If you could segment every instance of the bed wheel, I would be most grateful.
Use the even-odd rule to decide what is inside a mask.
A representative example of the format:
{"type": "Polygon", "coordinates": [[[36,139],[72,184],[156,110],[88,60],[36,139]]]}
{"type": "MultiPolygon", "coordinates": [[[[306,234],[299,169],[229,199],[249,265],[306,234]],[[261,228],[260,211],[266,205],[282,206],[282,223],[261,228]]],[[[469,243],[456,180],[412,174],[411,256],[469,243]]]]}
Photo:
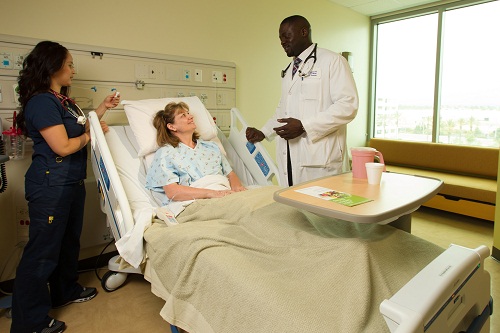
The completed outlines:
{"type": "Polygon", "coordinates": [[[122,273],[111,271],[107,271],[102,278],[101,283],[102,288],[106,291],[109,292],[115,291],[117,289],[122,286],[126,279],[128,274],[126,273],[122,273]]]}

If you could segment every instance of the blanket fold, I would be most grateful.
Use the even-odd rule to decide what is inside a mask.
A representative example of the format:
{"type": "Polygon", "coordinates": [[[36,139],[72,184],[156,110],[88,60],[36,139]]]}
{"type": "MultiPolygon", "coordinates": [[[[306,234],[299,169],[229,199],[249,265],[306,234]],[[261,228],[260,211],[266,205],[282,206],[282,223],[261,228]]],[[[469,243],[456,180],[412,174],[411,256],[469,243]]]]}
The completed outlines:
{"type": "MultiPolygon", "coordinates": [[[[156,211],[154,207],[145,207],[134,210],[133,214],[134,220],[134,227],[130,230],[116,242],[117,249],[122,259],[135,268],[138,268],[141,263],[145,260],[146,255],[143,243],[143,237],[144,233],[151,225],[151,223],[156,211]]],[[[212,189],[215,190],[222,190],[231,189],[227,177],[220,175],[208,175],[191,184],[192,187],[212,189]]],[[[196,200],[190,200],[188,201],[172,201],[167,207],[176,216],[186,208],[190,204],[196,200]]]]}

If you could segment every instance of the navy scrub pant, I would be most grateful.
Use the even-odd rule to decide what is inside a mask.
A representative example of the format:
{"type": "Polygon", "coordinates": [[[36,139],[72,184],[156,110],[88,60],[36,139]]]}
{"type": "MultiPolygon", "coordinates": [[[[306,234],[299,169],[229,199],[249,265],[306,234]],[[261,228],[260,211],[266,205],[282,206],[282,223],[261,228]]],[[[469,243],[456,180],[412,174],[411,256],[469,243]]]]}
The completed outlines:
{"type": "Polygon", "coordinates": [[[19,265],[17,269],[13,293],[12,321],[11,332],[32,332],[47,324],[49,320],[48,313],[52,306],[61,305],[79,296],[83,288],[77,283],[78,277],[78,260],[80,248],[80,237],[82,229],[86,190],[83,180],[75,184],[59,186],[49,186],[46,179],[45,184],[38,184],[26,179],[26,198],[28,202],[30,222],[29,233],[29,240],[25,248],[19,265]]]}

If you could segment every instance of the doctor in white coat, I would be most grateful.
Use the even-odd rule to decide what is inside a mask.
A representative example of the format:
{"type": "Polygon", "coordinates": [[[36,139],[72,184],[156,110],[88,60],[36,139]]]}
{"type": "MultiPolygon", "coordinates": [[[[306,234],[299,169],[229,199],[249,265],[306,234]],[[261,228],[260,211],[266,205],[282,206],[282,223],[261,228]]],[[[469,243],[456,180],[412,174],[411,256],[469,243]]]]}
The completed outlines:
{"type": "Polygon", "coordinates": [[[350,169],[346,141],[346,125],[356,117],[358,106],[358,96],[356,86],[349,65],[343,56],[329,50],[320,48],[312,43],[310,23],[304,17],[296,15],[287,18],[280,24],[279,37],[287,56],[301,59],[297,65],[292,61],[282,73],[282,89],[280,102],[273,117],[259,130],[249,126],[246,131],[247,140],[251,142],[259,142],[266,138],[272,141],[277,135],[277,162],[280,173],[279,180],[281,185],[291,185],[329,175],[334,175],[350,169]]]}

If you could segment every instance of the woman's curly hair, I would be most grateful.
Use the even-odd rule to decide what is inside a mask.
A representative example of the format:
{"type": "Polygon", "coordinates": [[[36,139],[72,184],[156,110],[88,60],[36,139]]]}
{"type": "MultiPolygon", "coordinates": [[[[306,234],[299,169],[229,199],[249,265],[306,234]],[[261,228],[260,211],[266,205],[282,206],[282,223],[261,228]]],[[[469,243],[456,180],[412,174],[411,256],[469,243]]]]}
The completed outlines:
{"type": "MultiPolygon", "coordinates": [[[[26,132],[24,109],[28,101],[35,95],[49,91],[51,84],[51,77],[63,67],[66,58],[68,54],[68,50],[58,43],[49,41],[42,41],[36,45],[34,49],[27,55],[23,62],[23,66],[18,78],[18,88],[20,108],[19,114],[16,119],[16,124],[25,136],[26,132]]],[[[63,87],[60,93],[68,97],[69,91],[69,87],[63,87]]]]}

